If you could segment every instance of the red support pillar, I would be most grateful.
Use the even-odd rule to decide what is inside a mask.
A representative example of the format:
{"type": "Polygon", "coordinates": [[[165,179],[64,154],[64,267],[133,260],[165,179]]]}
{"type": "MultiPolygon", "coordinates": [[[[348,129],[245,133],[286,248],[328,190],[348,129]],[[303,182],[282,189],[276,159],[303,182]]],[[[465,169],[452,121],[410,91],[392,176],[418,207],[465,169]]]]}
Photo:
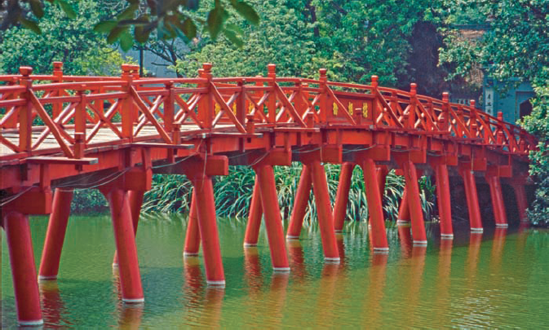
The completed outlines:
{"type": "Polygon", "coordinates": [[[409,225],[410,223],[410,212],[409,207],[408,194],[406,186],[404,188],[400,206],[397,221],[397,225],[409,225]]]}
{"type": "MultiPolygon", "coordinates": [[[[127,192],[130,205],[130,209],[131,213],[134,236],[136,236],[139,219],[143,202],[144,194],[146,192],[139,190],[131,190],[127,192]]],[[[113,259],[113,267],[118,267],[118,256],[116,250],[113,259]]]]}
{"type": "Polygon", "coordinates": [[[440,221],[441,239],[450,239],[454,238],[452,224],[451,203],[450,188],[448,172],[447,165],[445,164],[435,164],[436,182],[436,189],[438,201],[438,207],[439,211],[440,221]]]}
{"type": "Polygon", "coordinates": [[[490,187],[491,197],[493,210],[496,223],[496,227],[503,228],[508,227],[507,217],[505,208],[501,186],[500,178],[495,175],[486,175],[486,179],[490,187]]]}
{"type": "Polygon", "coordinates": [[[184,256],[188,257],[193,256],[198,256],[199,252],[200,244],[200,234],[198,222],[196,195],[194,190],[193,190],[191,199],[191,203],[188,222],[185,239],[184,252],[184,256]]]}
{"type": "Polygon", "coordinates": [[[265,224],[267,232],[273,267],[275,271],[287,272],[290,271],[288,260],[285,247],[284,234],[280,212],[277,196],[273,167],[269,165],[263,164],[256,167],[255,169],[259,183],[259,187],[261,194],[262,207],[265,218],[265,224]]]}
{"type": "Polygon", "coordinates": [[[365,159],[361,165],[363,172],[365,183],[367,201],[368,205],[368,209],[370,216],[370,223],[372,234],[372,244],[375,251],[388,251],[389,247],[388,246],[383,213],[382,204],[375,162],[371,159],[365,159]]]}
{"type": "Polygon", "coordinates": [[[252,198],[251,200],[249,217],[246,229],[244,244],[245,247],[257,246],[262,217],[263,213],[261,197],[261,192],[259,186],[259,182],[258,177],[256,174],[252,198]]]}
{"type": "Polygon", "coordinates": [[[40,265],[39,276],[39,280],[53,280],[57,278],[58,274],[60,261],[67,225],[70,213],[71,203],[73,196],[73,190],[64,190],[57,188],[54,193],[52,214],[50,216],[40,265]]]}
{"type": "Polygon", "coordinates": [[[126,303],[143,303],[144,299],[139,267],[138,260],[134,229],[128,193],[117,187],[110,187],[101,191],[109,201],[119,262],[119,269],[122,292],[122,300],[126,303]]]}
{"type": "Polygon", "coordinates": [[[288,239],[299,239],[302,228],[304,218],[309,199],[310,193],[312,187],[311,172],[309,166],[305,164],[303,164],[302,170],[298,187],[294,202],[291,218],[288,229],[286,237],[288,239]]]}
{"type": "Polygon", "coordinates": [[[21,326],[37,326],[43,324],[38,284],[36,280],[36,270],[30,230],[28,216],[14,211],[6,213],[3,220],[3,226],[6,233],[7,241],[9,252],[16,304],[18,321],[21,326]]]}
{"type": "Polygon", "coordinates": [[[341,165],[341,169],[338,188],[334,208],[334,227],[336,232],[341,232],[343,228],[347,210],[349,195],[351,184],[352,174],[355,164],[350,162],[346,162],[341,165]]]}
{"type": "Polygon", "coordinates": [[[463,179],[466,192],[466,196],[467,202],[470,221],[470,228],[471,232],[482,233],[483,229],[480,212],[478,198],[476,183],[473,173],[470,166],[463,165],[460,169],[460,174],[463,179]]]}
{"type": "Polygon", "coordinates": [[[330,199],[326,175],[324,168],[318,160],[309,164],[311,171],[311,176],[313,183],[313,187],[322,241],[324,251],[325,261],[338,262],[340,261],[335,233],[330,199]]]}
{"type": "Polygon", "coordinates": [[[417,173],[415,165],[411,160],[404,160],[402,165],[406,182],[408,204],[411,217],[411,226],[414,245],[426,245],[427,241],[424,223],[423,212],[420,199],[420,194],[417,173]]]}
{"type": "Polygon", "coordinates": [[[206,275],[208,285],[225,286],[225,280],[220,248],[216,219],[216,214],[213,187],[211,177],[207,176],[198,176],[193,179],[194,190],[196,198],[199,228],[205,265],[206,275]]]}
{"type": "Polygon", "coordinates": [[[512,184],[513,189],[514,189],[517,202],[518,211],[519,213],[520,221],[526,221],[527,223],[527,218],[526,211],[528,207],[527,199],[524,185],[522,184],[512,184]]]}

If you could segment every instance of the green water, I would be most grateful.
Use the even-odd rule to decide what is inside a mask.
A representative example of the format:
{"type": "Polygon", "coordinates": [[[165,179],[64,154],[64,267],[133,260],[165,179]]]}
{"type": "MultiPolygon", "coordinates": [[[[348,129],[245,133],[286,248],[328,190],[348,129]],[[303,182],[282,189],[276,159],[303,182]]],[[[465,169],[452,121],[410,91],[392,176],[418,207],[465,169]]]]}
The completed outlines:
{"type": "MultiPolygon", "coordinates": [[[[456,229],[456,240],[440,244],[436,227],[429,228],[429,246],[425,248],[410,247],[406,230],[399,233],[397,228],[388,228],[391,249],[388,255],[373,254],[369,249],[368,230],[364,223],[349,223],[338,245],[345,252],[341,265],[323,263],[320,235],[316,227],[306,227],[301,243],[288,244],[288,250],[292,271],[288,276],[272,273],[266,235],[262,232],[258,249],[242,248],[245,223],[237,220],[221,220],[219,226],[221,245],[227,285],[225,290],[209,289],[205,284],[202,261],[198,259],[183,259],[182,254],[186,217],[145,217],[140,224],[137,240],[146,303],[139,307],[120,304],[117,275],[111,266],[114,243],[109,217],[71,217],[67,233],[58,281],[40,286],[44,317],[47,327],[105,328],[109,327],[176,328],[192,326],[251,327],[419,327],[436,328],[444,326],[472,328],[483,327],[512,327],[541,328],[549,325],[549,232],[536,230],[487,232],[481,236],[470,236],[466,229],[456,229]]],[[[2,240],[2,327],[16,327],[16,316],[5,235],[2,240]]],[[[37,262],[41,254],[47,223],[45,218],[33,218],[31,223],[37,262]]]]}

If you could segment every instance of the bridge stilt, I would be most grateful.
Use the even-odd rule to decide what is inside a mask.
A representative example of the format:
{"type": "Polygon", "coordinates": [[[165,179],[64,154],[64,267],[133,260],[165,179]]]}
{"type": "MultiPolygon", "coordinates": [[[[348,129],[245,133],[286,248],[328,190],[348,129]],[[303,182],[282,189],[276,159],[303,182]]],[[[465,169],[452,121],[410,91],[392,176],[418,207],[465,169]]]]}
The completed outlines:
{"type": "Polygon", "coordinates": [[[477,191],[476,182],[472,171],[470,167],[464,166],[466,167],[460,167],[460,175],[462,176],[465,188],[467,202],[470,222],[470,228],[472,232],[481,233],[483,232],[483,228],[482,224],[477,191]]]}
{"type": "Polygon", "coordinates": [[[424,224],[423,212],[421,204],[417,173],[415,165],[411,160],[407,160],[402,163],[406,183],[407,197],[411,219],[411,226],[414,245],[423,245],[427,244],[427,241],[424,224]]]}
{"type": "Polygon", "coordinates": [[[375,162],[371,159],[365,159],[361,165],[363,172],[365,182],[367,202],[368,204],[368,209],[370,216],[370,223],[372,234],[372,243],[374,250],[381,251],[385,251],[389,250],[385,228],[382,204],[375,162]]]}
{"type": "Polygon", "coordinates": [[[199,229],[198,220],[196,201],[196,194],[194,189],[193,189],[188,223],[186,232],[183,256],[196,256],[199,254],[200,242],[200,233],[199,229]]]}
{"type": "Polygon", "coordinates": [[[326,175],[323,165],[321,165],[320,161],[314,161],[309,164],[311,168],[311,176],[313,183],[313,190],[315,197],[318,218],[324,252],[325,260],[332,262],[338,262],[340,261],[334,227],[331,205],[326,175]]]}
{"type": "Polygon", "coordinates": [[[334,208],[334,227],[336,232],[341,232],[343,229],[344,223],[346,216],[347,209],[349,197],[349,193],[351,185],[352,174],[355,164],[350,162],[346,162],[341,165],[341,169],[338,188],[334,208]]]}
{"type": "Polygon", "coordinates": [[[309,199],[310,193],[312,186],[312,181],[310,167],[304,163],[303,165],[299,183],[294,202],[291,218],[287,232],[286,239],[299,239],[302,228],[304,218],[309,199]]]}
{"type": "Polygon", "coordinates": [[[527,216],[526,211],[528,207],[527,199],[524,185],[520,184],[513,184],[511,185],[514,190],[516,198],[520,221],[527,221],[527,216]]]}
{"type": "Polygon", "coordinates": [[[280,271],[285,272],[290,271],[288,260],[285,247],[284,234],[279,206],[277,196],[273,167],[269,165],[263,164],[255,168],[259,180],[259,186],[261,193],[262,208],[264,212],[266,230],[267,232],[273,267],[274,271],[280,271]]]}
{"type": "Polygon", "coordinates": [[[246,229],[244,242],[244,246],[256,246],[258,242],[259,233],[261,225],[261,221],[263,216],[263,213],[261,197],[261,192],[259,186],[259,180],[256,174],[252,198],[251,200],[248,221],[246,229]]]}
{"type": "Polygon", "coordinates": [[[435,164],[436,185],[436,189],[438,201],[438,207],[440,219],[440,223],[441,237],[444,239],[451,239],[454,237],[452,224],[451,203],[450,189],[448,173],[448,169],[446,164],[435,164]]]}
{"type": "Polygon", "coordinates": [[[410,214],[409,207],[408,194],[406,186],[404,188],[399,210],[397,221],[397,225],[409,225],[410,223],[410,214]]]}
{"type": "Polygon", "coordinates": [[[196,205],[198,217],[198,221],[204,259],[207,281],[208,285],[221,286],[225,286],[225,280],[220,248],[219,238],[216,220],[216,214],[214,197],[212,179],[208,176],[198,176],[193,179],[194,191],[196,195],[196,205]]]}
{"type": "Polygon", "coordinates": [[[71,204],[73,196],[73,190],[63,190],[59,188],[54,191],[52,212],[50,215],[39,271],[39,280],[53,280],[57,278],[58,274],[61,255],[68,221],[70,214],[71,204]]]}
{"type": "Polygon", "coordinates": [[[30,230],[28,216],[14,211],[6,213],[3,220],[3,226],[6,233],[7,241],[9,252],[16,304],[18,321],[21,326],[37,326],[43,324],[38,284],[36,280],[36,270],[30,230]]]}
{"type": "MultiPolygon", "coordinates": [[[[134,235],[136,235],[138,226],[141,209],[143,202],[144,195],[145,191],[132,190],[128,190],[128,198],[129,200],[132,219],[132,223],[134,232],[134,235]]],[[[113,266],[118,267],[118,256],[116,250],[113,259],[113,266]]]]}
{"type": "Polygon", "coordinates": [[[101,190],[109,202],[112,218],[116,245],[118,253],[120,279],[122,291],[122,300],[126,303],[140,303],[144,302],[144,298],[140,275],[134,229],[128,192],[115,186],[101,190]]]}
{"type": "Polygon", "coordinates": [[[508,226],[506,211],[502,191],[500,179],[498,176],[492,175],[487,175],[486,178],[490,187],[492,206],[496,223],[496,227],[503,228],[508,226]]]}

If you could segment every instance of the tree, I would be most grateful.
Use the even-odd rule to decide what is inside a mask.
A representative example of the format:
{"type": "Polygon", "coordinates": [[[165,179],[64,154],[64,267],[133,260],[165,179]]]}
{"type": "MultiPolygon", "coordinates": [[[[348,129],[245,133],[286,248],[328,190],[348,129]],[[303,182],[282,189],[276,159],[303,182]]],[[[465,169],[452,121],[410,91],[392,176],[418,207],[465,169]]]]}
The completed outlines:
{"type": "Polygon", "coordinates": [[[27,29],[20,27],[12,27],[4,32],[0,41],[0,70],[4,73],[17,73],[19,66],[25,65],[34,67],[34,73],[51,73],[53,61],[62,61],[64,65],[64,73],[69,74],[84,75],[93,74],[108,75],[119,74],[120,64],[126,61],[120,54],[117,49],[109,46],[104,38],[93,31],[93,26],[110,13],[94,0],[80,0],[76,9],[79,15],[74,19],[69,19],[60,8],[48,4],[44,7],[45,17],[41,20],[42,34],[38,35],[27,29]]]}
{"type": "MultiPolygon", "coordinates": [[[[127,0],[127,6],[119,6],[120,1],[108,0],[103,2],[110,2],[116,8],[115,15],[111,15],[110,19],[105,18],[95,25],[95,31],[109,34],[106,39],[110,44],[120,40],[121,49],[128,50],[134,45],[134,40],[140,43],[145,43],[149,38],[151,32],[156,31],[159,39],[170,40],[177,37],[191,39],[195,37],[197,30],[197,25],[205,28],[214,40],[220,32],[225,31],[224,22],[232,16],[234,11],[252,24],[259,24],[259,18],[253,8],[242,0],[229,0],[231,11],[224,1],[218,0],[207,2],[214,7],[207,12],[207,16],[196,16],[195,11],[199,8],[200,0],[175,0],[171,1],[155,0],[127,0]]],[[[46,3],[56,6],[62,10],[68,18],[75,19],[79,16],[78,11],[74,8],[76,4],[74,0],[0,0],[0,11],[3,15],[0,29],[4,30],[10,27],[20,24],[38,34],[42,33],[40,25],[36,20],[48,16],[48,12],[43,9],[46,3]]],[[[234,40],[240,41],[239,37],[234,36],[234,40]]]]}
{"type": "Polygon", "coordinates": [[[532,100],[533,108],[531,115],[524,117],[521,122],[524,127],[539,138],[539,150],[531,153],[531,175],[537,178],[539,182],[536,198],[530,216],[533,222],[547,222],[549,211],[549,163],[547,157],[549,141],[549,32],[547,26],[549,7],[545,0],[507,0],[499,1],[477,0],[465,0],[452,7],[448,20],[455,20],[461,16],[460,13],[473,12],[477,13],[476,19],[486,25],[486,32],[478,39],[464,39],[459,37],[458,31],[449,30],[445,39],[445,46],[441,51],[441,63],[451,63],[455,68],[451,75],[467,75],[473,68],[480,67],[492,78],[500,82],[519,81],[528,81],[532,83],[537,95],[536,99],[532,100]]]}

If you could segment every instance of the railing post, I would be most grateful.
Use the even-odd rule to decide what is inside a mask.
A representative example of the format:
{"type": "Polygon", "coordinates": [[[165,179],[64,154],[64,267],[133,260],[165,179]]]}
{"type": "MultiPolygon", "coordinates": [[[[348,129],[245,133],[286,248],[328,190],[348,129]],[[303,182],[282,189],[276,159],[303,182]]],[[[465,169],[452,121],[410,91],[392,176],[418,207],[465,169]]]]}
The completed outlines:
{"type": "Polygon", "coordinates": [[[246,101],[245,81],[243,80],[238,82],[238,87],[240,88],[240,92],[239,95],[235,101],[236,111],[236,116],[239,122],[244,126],[245,126],[246,122],[246,101]]]}
{"type": "MultiPolygon", "coordinates": [[[[56,82],[61,83],[63,82],[63,63],[61,62],[53,62],[53,75],[56,82]]],[[[52,117],[55,121],[60,113],[61,113],[62,109],[62,103],[54,103],[52,107],[52,117]]],[[[59,90],[55,92],[56,96],[62,96],[63,93],[62,90],[59,90]]]]}
{"type": "Polygon", "coordinates": [[[276,121],[276,103],[277,97],[275,88],[276,82],[276,65],[274,64],[270,64],[267,66],[268,70],[268,77],[272,79],[271,80],[268,85],[272,87],[272,89],[271,94],[268,99],[267,102],[268,113],[267,120],[268,123],[275,123],[276,121]]]}
{"type": "Polygon", "coordinates": [[[75,141],[74,150],[75,158],[83,158],[86,139],[86,98],[85,93],[86,85],[82,85],[81,88],[77,93],[80,99],[80,100],[75,112],[75,141]]]}
{"type": "Polygon", "coordinates": [[[123,87],[123,91],[127,93],[121,105],[121,111],[122,133],[123,137],[129,139],[130,142],[133,141],[133,133],[134,113],[133,108],[134,106],[133,99],[130,93],[130,90],[132,86],[131,65],[127,64],[123,64],[121,68],[122,68],[122,72],[121,79],[126,83],[123,87]]]}
{"type": "Polygon", "coordinates": [[[378,107],[377,95],[378,93],[378,76],[372,74],[371,79],[372,93],[374,97],[372,104],[372,119],[374,127],[377,123],[377,120],[379,116],[380,111],[381,111],[378,107]]]}
{"type": "Polygon", "coordinates": [[[476,138],[478,133],[477,113],[476,106],[476,101],[474,100],[470,100],[470,126],[471,138],[476,138]]]}
{"type": "Polygon", "coordinates": [[[202,99],[199,106],[199,118],[201,118],[203,126],[207,129],[211,129],[213,124],[214,114],[214,109],[213,98],[211,94],[210,88],[211,88],[210,84],[212,79],[212,75],[211,71],[212,65],[211,63],[203,63],[203,68],[201,72],[199,69],[199,76],[208,80],[204,87],[207,89],[207,93],[202,99]]]}
{"type": "Polygon", "coordinates": [[[165,88],[168,90],[168,94],[164,100],[164,127],[167,133],[171,133],[174,129],[173,125],[174,121],[174,111],[175,93],[173,89],[173,81],[169,81],[171,82],[165,84],[165,88]]]}
{"type": "Polygon", "coordinates": [[[27,104],[21,107],[19,113],[19,147],[21,151],[26,152],[30,152],[32,148],[32,112],[33,106],[30,100],[30,93],[32,93],[32,81],[30,75],[33,71],[32,67],[23,66],[18,70],[22,76],[20,79],[20,85],[24,86],[28,89],[21,95],[27,100],[27,104]]]}
{"type": "MultiPolygon", "coordinates": [[[[327,83],[327,69],[321,68],[323,69],[319,69],[320,93],[321,93],[319,105],[320,109],[320,120],[322,124],[326,124],[329,116],[334,114],[329,110],[328,98],[327,83]]],[[[344,109],[341,110],[344,111],[344,109]]]]}
{"type": "Polygon", "coordinates": [[[503,114],[500,110],[497,114],[498,124],[497,122],[498,128],[498,130],[496,138],[497,140],[497,144],[503,144],[504,137],[504,133],[502,128],[503,124],[503,114]]]}
{"type": "Polygon", "coordinates": [[[450,126],[449,99],[449,93],[445,91],[442,95],[442,111],[441,126],[441,130],[448,133],[450,126]]]}
{"type": "Polygon", "coordinates": [[[417,84],[413,83],[411,83],[410,88],[410,105],[408,117],[408,128],[413,129],[414,129],[416,120],[416,114],[417,94],[417,84]]]}

